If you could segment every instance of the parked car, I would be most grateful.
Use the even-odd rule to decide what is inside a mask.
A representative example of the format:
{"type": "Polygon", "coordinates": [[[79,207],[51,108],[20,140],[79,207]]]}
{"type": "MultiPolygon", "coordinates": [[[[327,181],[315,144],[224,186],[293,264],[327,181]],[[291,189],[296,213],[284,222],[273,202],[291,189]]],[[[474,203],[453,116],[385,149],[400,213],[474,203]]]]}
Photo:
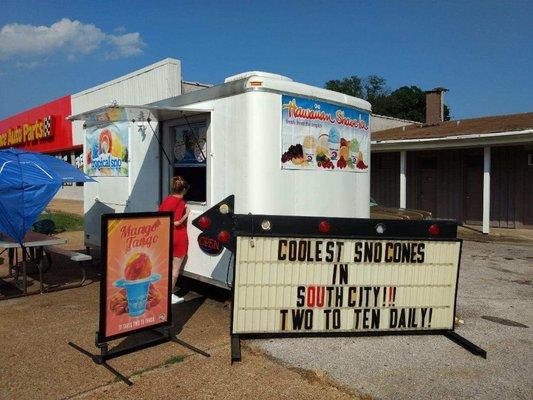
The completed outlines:
{"type": "Polygon", "coordinates": [[[431,219],[432,213],[428,211],[413,209],[402,208],[388,207],[383,207],[379,205],[373,198],[370,198],[370,218],[381,219],[413,220],[431,219]]]}

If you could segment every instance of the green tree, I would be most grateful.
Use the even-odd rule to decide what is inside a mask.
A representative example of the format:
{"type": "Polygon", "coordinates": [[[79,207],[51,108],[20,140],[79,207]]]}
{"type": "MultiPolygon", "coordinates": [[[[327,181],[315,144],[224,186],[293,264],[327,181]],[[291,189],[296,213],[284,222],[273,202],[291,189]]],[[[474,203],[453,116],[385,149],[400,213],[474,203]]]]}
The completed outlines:
{"type": "Polygon", "coordinates": [[[364,98],[372,104],[379,102],[391,92],[386,86],[386,80],[383,78],[376,75],[369,75],[363,82],[364,94],[364,98]]]}
{"type": "Polygon", "coordinates": [[[418,86],[403,86],[394,91],[388,96],[376,104],[373,108],[373,112],[377,114],[385,115],[403,119],[411,120],[421,122],[425,122],[425,94],[418,86]]]}
{"type": "Polygon", "coordinates": [[[447,105],[445,103],[443,106],[443,117],[444,121],[449,121],[451,118],[450,111],[447,105]]]}
{"type": "Polygon", "coordinates": [[[326,89],[343,93],[351,96],[358,97],[363,97],[363,87],[361,79],[356,75],[340,80],[331,80],[326,82],[325,87],[326,89]]]}
{"type": "MultiPolygon", "coordinates": [[[[373,113],[388,116],[420,122],[425,122],[425,93],[417,86],[403,86],[391,92],[386,85],[386,79],[376,75],[371,75],[363,79],[355,75],[350,77],[339,80],[331,80],[325,83],[325,88],[365,99],[372,104],[373,113]]],[[[450,109],[444,104],[444,120],[450,120],[450,109]]]]}

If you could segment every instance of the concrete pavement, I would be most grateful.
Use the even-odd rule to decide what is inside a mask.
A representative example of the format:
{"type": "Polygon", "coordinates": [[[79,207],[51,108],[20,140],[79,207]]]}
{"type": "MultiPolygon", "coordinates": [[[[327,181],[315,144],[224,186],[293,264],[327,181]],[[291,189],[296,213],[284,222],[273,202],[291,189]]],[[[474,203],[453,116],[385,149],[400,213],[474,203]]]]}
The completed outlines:
{"type": "MultiPolygon", "coordinates": [[[[274,361],[260,351],[244,346],[243,355],[246,362],[230,365],[229,326],[230,308],[227,301],[228,293],[209,292],[207,297],[191,292],[186,295],[187,302],[174,306],[175,330],[180,326],[178,338],[212,354],[211,358],[205,358],[178,344],[168,343],[111,360],[109,364],[134,382],[134,387],[128,387],[105,368],[95,364],[87,357],[68,345],[71,341],[91,352],[96,352],[94,338],[98,325],[99,297],[99,283],[90,279],[85,287],[0,301],[0,399],[4,400],[89,398],[94,399],[139,399],[144,398],[167,399],[187,398],[194,399],[314,399],[318,397],[343,400],[358,398],[353,392],[332,381],[324,373],[296,369],[274,361]]],[[[73,280],[76,266],[67,261],[58,259],[46,275],[47,283],[73,280]]],[[[83,232],[65,232],[60,235],[69,235],[69,247],[75,249],[82,245],[83,232]]],[[[137,339],[131,337],[112,342],[111,346],[133,344],[137,339]]],[[[96,267],[89,270],[89,276],[96,280],[96,267]]],[[[5,266],[0,269],[5,273],[5,266]]]]}
{"type": "Polygon", "coordinates": [[[459,284],[457,312],[465,322],[456,331],[486,350],[489,357],[485,360],[471,354],[443,336],[391,336],[344,338],[283,339],[259,341],[260,347],[281,361],[299,367],[324,371],[343,385],[373,398],[388,399],[533,399],[533,311],[531,307],[533,296],[532,282],[533,276],[533,247],[529,245],[517,245],[493,243],[464,242],[459,284]]]}
{"type": "MultiPolygon", "coordinates": [[[[270,398],[359,398],[405,399],[420,398],[457,399],[500,399],[505,398],[530,399],[533,391],[533,317],[531,308],[533,269],[533,246],[525,244],[486,243],[469,241],[464,243],[459,285],[458,314],[466,321],[456,331],[488,351],[487,361],[472,355],[444,337],[428,336],[394,336],[347,338],[283,339],[244,341],[243,362],[232,367],[229,362],[229,306],[224,299],[188,295],[188,302],[175,308],[175,316],[184,327],[179,337],[213,354],[213,358],[205,359],[178,345],[170,343],[145,350],[111,361],[111,365],[134,381],[134,387],[129,388],[110,373],[67,345],[70,340],[91,351],[95,350],[94,339],[98,318],[98,283],[91,283],[82,288],[15,299],[0,301],[0,339],[3,344],[0,354],[0,399],[109,398],[270,398]]],[[[50,283],[57,279],[72,280],[77,268],[65,261],[46,274],[50,283]]],[[[70,248],[83,249],[82,233],[66,232],[70,248]]],[[[97,279],[94,268],[89,275],[97,279]]]]}

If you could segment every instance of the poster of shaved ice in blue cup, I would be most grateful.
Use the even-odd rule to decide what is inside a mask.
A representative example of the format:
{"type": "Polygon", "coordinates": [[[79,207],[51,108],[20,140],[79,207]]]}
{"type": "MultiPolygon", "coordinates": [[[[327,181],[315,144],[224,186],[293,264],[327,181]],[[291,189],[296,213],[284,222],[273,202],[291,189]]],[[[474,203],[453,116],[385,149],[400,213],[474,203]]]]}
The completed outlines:
{"type": "Polygon", "coordinates": [[[104,295],[101,302],[100,331],[105,338],[113,338],[127,335],[137,331],[165,325],[170,323],[171,316],[170,309],[172,230],[171,229],[172,213],[135,213],[125,214],[104,215],[105,243],[105,265],[101,287],[104,295]]]}
{"type": "Polygon", "coordinates": [[[359,109],[311,99],[287,95],[283,95],[281,114],[282,119],[281,130],[281,168],[295,170],[321,170],[345,172],[368,172],[368,165],[370,146],[370,138],[369,113],[359,109]]]}

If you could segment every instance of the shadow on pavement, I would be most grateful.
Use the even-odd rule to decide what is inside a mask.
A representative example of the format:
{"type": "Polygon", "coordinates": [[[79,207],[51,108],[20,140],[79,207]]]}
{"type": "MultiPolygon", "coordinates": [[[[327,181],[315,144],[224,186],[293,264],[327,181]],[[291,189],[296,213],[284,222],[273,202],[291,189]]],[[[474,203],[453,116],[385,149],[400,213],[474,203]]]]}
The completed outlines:
{"type": "MultiPolygon", "coordinates": [[[[220,288],[184,277],[180,277],[178,283],[180,287],[178,294],[185,297],[186,301],[180,304],[172,305],[173,319],[173,323],[171,329],[172,334],[178,336],[184,327],[207,299],[212,299],[219,302],[229,301],[231,292],[227,290],[220,288]]],[[[131,347],[160,337],[159,333],[152,331],[145,331],[129,336],[112,349],[119,350],[131,347]]]]}

